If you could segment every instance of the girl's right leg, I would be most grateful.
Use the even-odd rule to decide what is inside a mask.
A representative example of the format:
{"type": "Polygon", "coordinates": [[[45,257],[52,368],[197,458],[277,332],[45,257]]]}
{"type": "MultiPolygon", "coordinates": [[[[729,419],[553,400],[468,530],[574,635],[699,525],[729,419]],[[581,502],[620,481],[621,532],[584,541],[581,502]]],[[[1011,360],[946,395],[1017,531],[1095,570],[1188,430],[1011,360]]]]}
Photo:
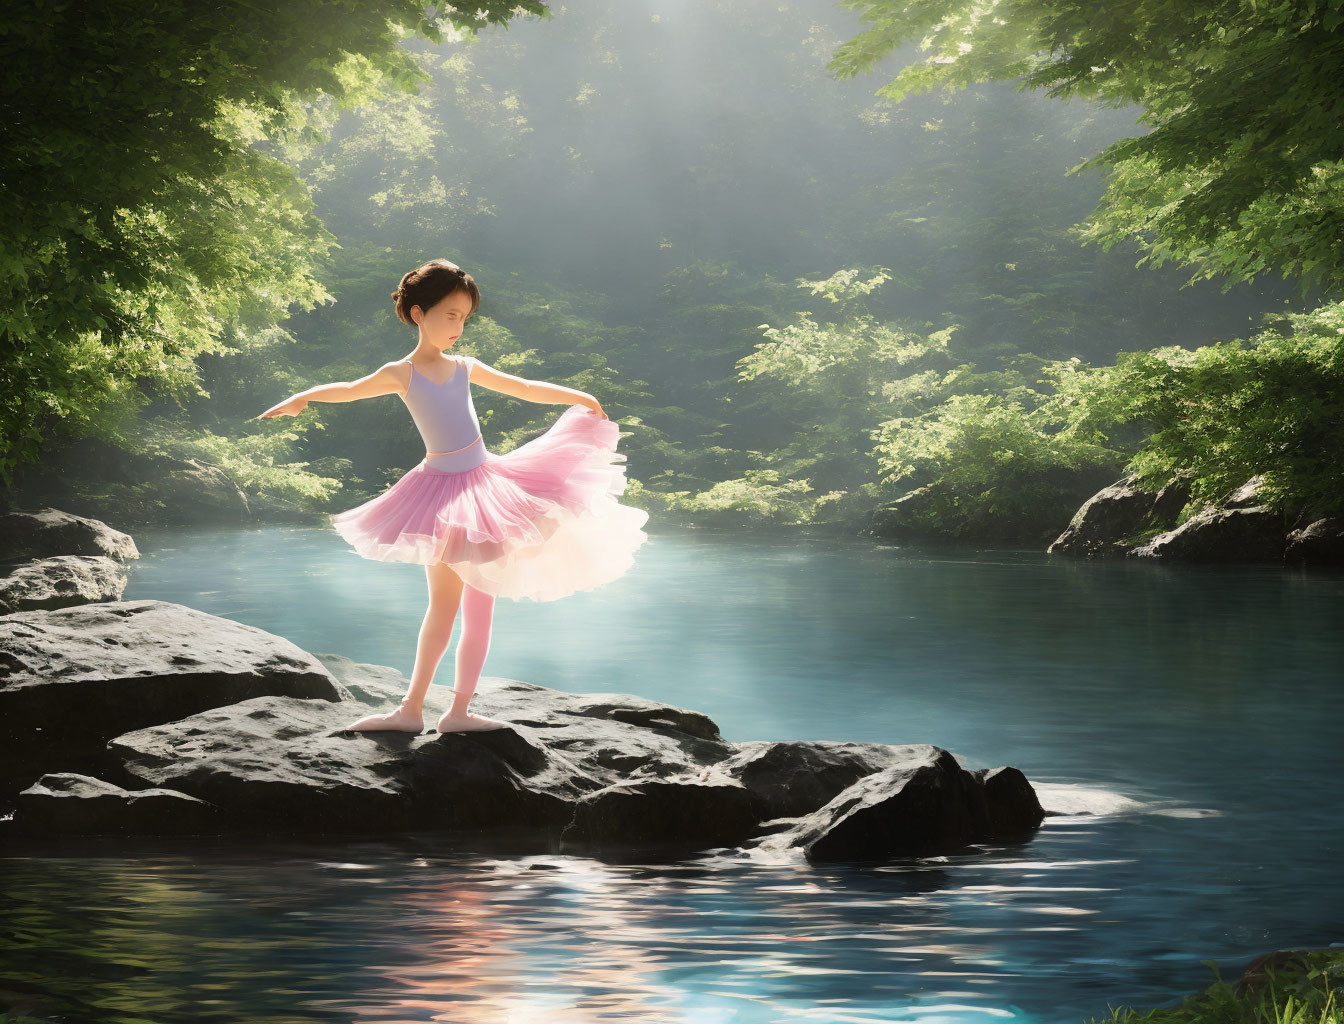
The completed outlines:
{"type": "Polygon", "coordinates": [[[454,623],[462,597],[463,582],[447,564],[439,562],[426,567],[429,595],[429,604],[420,630],[416,659],[407,693],[395,710],[389,713],[370,715],[347,727],[350,731],[402,731],[419,733],[423,730],[422,707],[430,684],[450,641],[454,623]]]}

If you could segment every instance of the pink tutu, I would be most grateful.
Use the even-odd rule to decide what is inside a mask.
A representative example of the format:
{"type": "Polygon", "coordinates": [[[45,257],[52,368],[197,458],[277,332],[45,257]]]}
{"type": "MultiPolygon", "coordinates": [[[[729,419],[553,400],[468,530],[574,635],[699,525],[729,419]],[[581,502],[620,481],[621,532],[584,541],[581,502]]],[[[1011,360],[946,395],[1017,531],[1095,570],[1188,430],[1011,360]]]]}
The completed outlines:
{"type": "Polygon", "coordinates": [[[484,463],[456,473],[418,463],[378,497],[330,517],[334,528],[361,556],[374,560],[448,564],[468,585],[500,597],[547,601],[616,580],[632,566],[636,549],[648,538],[643,528],[649,513],[616,500],[626,490],[625,455],[617,452],[619,425],[581,406],[570,406],[546,432],[502,456],[487,452],[484,463]]]}

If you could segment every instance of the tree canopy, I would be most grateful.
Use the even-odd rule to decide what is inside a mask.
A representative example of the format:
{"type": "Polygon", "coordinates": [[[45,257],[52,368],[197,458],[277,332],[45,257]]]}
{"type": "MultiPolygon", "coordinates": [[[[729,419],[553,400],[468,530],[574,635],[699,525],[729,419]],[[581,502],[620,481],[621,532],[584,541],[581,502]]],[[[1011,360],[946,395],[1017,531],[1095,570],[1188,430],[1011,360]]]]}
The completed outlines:
{"type": "Polygon", "coordinates": [[[400,44],[410,34],[440,42],[446,31],[471,33],[524,12],[548,15],[541,0],[482,0],[466,12],[413,0],[286,0],[261,5],[231,0],[205,6],[111,0],[91,5],[25,3],[8,9],[0,30],[0,91],[6,135],[0,154],[0,216],[5,226],[0,279],[0,475],[7,483],[19,459],[32,459],[55,419],[72,433],[98,422],[105,434],[142,400],[144,388],[179,392],[197,381],[193,357],[213,348],[223,331],[268,325],[329,297],[313,272],[335,240],[314,215],[307,188],[289,167],[252,145],[259,140],[305,129],[303,100],[324,93],[347,105],[386,88],[413,91],[425,76],[400,44]]]}
{"type": "Polygon", "coordinates": [[[1110,106],[1139,104],[1146,134],[1119,140],[1071,170],[1110,167],[1110,185],[1094,216],[1079,231],[1107,248],[1124,238],[1136,238],[1157,267],[1169,260],[1198,267],[1193,280],[1222,278],[1225,289],[1272,269],[1299,280],[1304,291],[1314,283],[1335,291],[1344,283],[1344,167],[1344,37],[1342,0],[1201,4],[1172,0],[1142,0],[1129,4],[1079,4],[1063,0],[920,0],[841,0],[873,25],[837,50],[830,66],[843,79],[869,70],[898,47],[914,39],[930,55],[905,67],[877,94],[892,102],[940,87],[949,90],[992,79],[1018,80],[1020,89],[1040,88],[1056,98],[1078,96],[1110,106]]]}

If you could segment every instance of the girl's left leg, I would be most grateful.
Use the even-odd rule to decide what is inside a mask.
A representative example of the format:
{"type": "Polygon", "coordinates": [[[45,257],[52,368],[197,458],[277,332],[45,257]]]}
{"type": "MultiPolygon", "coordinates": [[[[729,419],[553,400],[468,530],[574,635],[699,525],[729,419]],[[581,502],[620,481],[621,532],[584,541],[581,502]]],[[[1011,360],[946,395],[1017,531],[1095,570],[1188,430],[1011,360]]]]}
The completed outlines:
{"type": "Polygon", "coordinates": [[[436,727],[438,732],[483,731],[505,727],[508,723],[469,713],[467,708],[475,691],[490,646],[495,596],[463,583],[461,599],[461,630],[455,657],[454,699],[450,708],[440,719],[436,727]]]}

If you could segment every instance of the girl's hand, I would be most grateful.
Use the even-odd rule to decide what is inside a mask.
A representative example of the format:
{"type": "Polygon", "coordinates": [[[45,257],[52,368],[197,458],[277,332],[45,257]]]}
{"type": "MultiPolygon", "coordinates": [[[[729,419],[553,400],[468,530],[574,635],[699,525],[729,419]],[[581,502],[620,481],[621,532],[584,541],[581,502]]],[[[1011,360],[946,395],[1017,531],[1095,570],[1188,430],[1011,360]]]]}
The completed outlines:
{"type": "Polygon", "coordinates": [[[589,409],[604,419],[608,418],[602,409],[600,404],[596,399],[589,396],[591,401],[583,403],[585,407],[589,409]]]}
{"type": "Polygon", "coordinates": [[[293,396],[272,407],[255,418],[267,418],[279,415],[296,415],[307,407],[308,400],[299,396],[293,396]]]}

